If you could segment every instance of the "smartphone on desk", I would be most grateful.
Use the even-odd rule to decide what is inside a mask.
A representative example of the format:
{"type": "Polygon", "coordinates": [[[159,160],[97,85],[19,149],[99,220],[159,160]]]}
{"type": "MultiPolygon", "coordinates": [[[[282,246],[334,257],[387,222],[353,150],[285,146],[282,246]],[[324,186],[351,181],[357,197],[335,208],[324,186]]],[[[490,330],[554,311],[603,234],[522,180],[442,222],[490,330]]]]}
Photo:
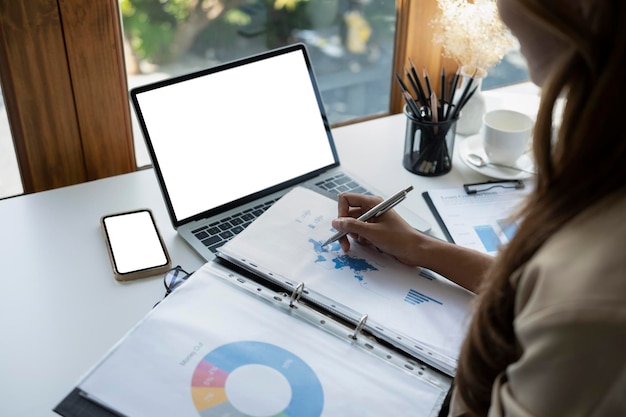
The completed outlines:
{"type": "Polygon", "coordinates": [[[157,227],[150,209],[141,209],[117,214],[106,215],[101,218],[101,225],[114,275],[118,281],[126,281],[159,274],[168,270],[171,266],[171,260],[169,254],[157,227]]]}

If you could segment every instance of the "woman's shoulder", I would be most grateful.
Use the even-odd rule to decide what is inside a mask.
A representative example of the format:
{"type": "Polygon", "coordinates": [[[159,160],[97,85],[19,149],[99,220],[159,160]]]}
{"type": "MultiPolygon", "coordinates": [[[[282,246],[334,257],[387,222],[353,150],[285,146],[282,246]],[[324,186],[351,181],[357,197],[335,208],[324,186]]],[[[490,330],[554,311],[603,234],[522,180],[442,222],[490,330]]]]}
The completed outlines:
{"type": "Polygon", "coordinates": [[[622,320],[626,320],[626,222],[624,218],[626,214],[626,191],[609,196],[583,212],[567,224],[546,242],[519,272],[516,311],[517,318],[557,314],[561,311],[569,311],[569,319],[583,318],[590,320],[596,317],[601,320],[607,315],[613,316],[618,312],[614,309],[622,311],[622,320]]]}
{"type": "Polygon", "coordinates": [[[519,360],[509,366],[495,387],[492,407],[493,415],[497,415],[499,410],[506,410],[513,415],[592,415],[602,416],[624,415],[623,393],[626,388],[626,372],[623,367],[626,343],[626,222],[623,218],[626,211],[626,194],[606,199],[587,210],[556,233],[518,273],[514,326],[515,336],[523,353],[519,360]]]}

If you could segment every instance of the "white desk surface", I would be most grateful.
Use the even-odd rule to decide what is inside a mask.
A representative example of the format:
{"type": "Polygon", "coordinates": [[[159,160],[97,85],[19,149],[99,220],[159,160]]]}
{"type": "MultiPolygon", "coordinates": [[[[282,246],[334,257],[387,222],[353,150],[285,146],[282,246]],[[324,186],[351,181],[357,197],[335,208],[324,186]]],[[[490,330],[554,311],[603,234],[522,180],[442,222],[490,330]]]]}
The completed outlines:
{"type": "MultiPolygon", "coordinates": [[[[0,240],[2,295],[0,306],[0,416],[56,416],[52,410],[94,364],[162,298],[164,291],[161,277],[154,277],[123,284],[114,280],[99,226],[99,218],[105,214],[146,207],[152,209],[173,261],[191,272],[204,262],[173,230],[153,172],[149,169],[129,174],[0,201],[0,240]]],[[[404,115],[396,115],[335,129],[333,133],[343,167],[367,181],[384,194],[390,194],[407,185],[413,185],[415,189],[402,204],[432,222],[434,235],[442,237],[441,232],[420,193],[428,189],[458,186],[464,183],[482,181],[488,179],[468,168],[454,153],[453,171],[441,177],[429,178],[415,175],[402,168],[405,121],[404,115]]],[[[488,109],[501,107],[517,109],[534,114],[538,100],[536,89],[525,84],[486,93],[488,109]]],[[[457,145],[465,138],[457,135],[457,145]]]]}

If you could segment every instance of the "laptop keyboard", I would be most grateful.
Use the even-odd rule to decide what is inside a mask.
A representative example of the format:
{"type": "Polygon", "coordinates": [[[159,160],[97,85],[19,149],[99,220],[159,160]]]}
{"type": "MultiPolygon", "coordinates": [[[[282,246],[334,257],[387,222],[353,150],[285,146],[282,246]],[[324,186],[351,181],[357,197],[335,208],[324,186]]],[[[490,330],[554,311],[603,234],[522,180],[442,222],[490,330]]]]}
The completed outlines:
{"type": "Polygon", "coordinates": [[[345,174],[342,173],[335,175],[335,176],[319,182],[314,184],[324,190],[333,194],[338,194],[344,192],[351,192],[365,194],[371,194],[367,190],[345,174]]]}
{"type": "MultiPolygon", "coordinates": [[[[225,218],[199,228],[192,231],[196,238],[200,240],[210,251],[214,253],[230,239],[242,231],[273,204],[279,199],[273,199],[225,218]]],[[[371,194],[367,190],[345,174],[341,173],[320,182],[314,184],[329,193],[336,194],[344,192],[352,192],[366,194],[371,194]]]]}

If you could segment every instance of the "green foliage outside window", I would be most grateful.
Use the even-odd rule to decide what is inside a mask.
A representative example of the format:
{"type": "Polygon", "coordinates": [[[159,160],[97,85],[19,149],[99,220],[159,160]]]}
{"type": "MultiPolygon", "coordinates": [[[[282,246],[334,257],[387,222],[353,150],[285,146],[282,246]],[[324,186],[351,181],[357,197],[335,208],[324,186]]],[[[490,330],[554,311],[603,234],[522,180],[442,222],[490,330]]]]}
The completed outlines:
{"type": "MultiPolygon", "coordinates": [[[[145,60],[157,64],[161,64],[175,61],[185,54],[192,48],[194,41],[214,23],[236,27],[242,27],[251,23],[251,17],[243,11],[246,5],[251,6],[260,3],[255,0],[120,0],[120,5],[125,37],[135,57],[140,60],[145,60]]],[[[267,17],[275,24],[269,29],[288,30],[295,26],[303,26],[302,5],[310,0],[263,0],[267,11],[267,17]]]]}

